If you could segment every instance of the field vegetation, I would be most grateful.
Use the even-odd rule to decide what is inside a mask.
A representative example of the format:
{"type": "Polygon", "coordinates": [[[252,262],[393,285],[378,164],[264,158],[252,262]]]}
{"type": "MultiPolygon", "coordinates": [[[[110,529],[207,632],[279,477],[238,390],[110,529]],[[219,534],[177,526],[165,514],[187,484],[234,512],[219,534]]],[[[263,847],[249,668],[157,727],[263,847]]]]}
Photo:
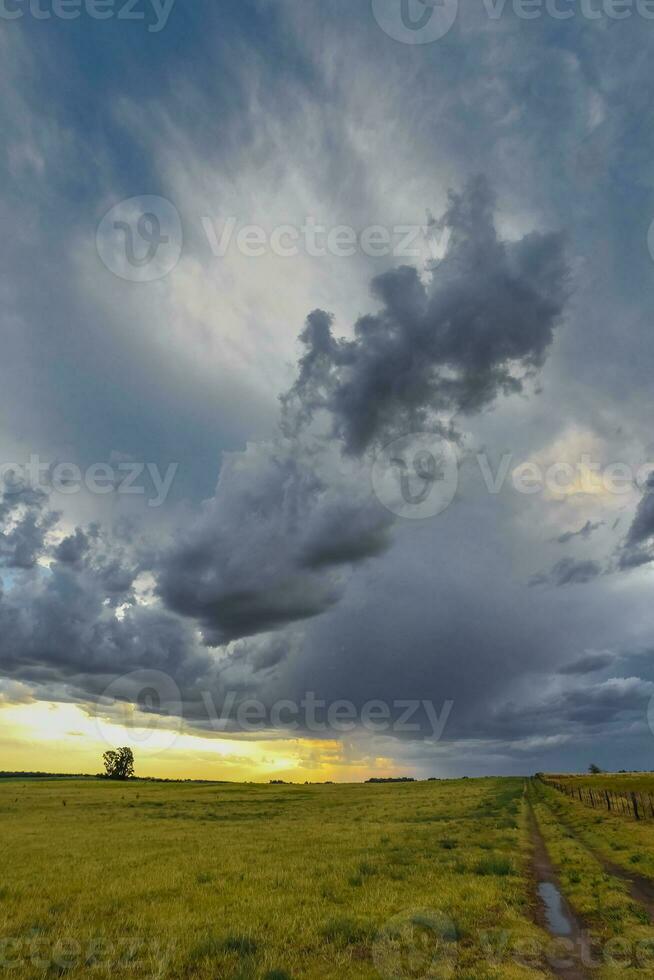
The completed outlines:
{"type": "Polygon", "coordinates": [[[635,894],[629,874],[654,883],[654,823],[639,823],[592,810],[536,780],[492,779],[350,785],[254,785],[98,780],[0,780],[0,973],[12,978],[105,976],[266,980],[301,978],[512,980],[553,976],[650,977],[654,972],[654,884],[650,908],[646,891],[635,894]],[[534,816],[558,884],[589,946],[591,966],[576,973],[561,968],[538,894],[534,860],[534,816]]]}
{"type": "Polygon", "coordinates": [[[100,975],[251,978],[449,976],[475,980],[548,976],[538,965],[517,963],[506,949],[507,939],[541,943],[545,936],[533,922],[522,780],[487,779],[381,785],[295,786],[166,784],[104,781],[22,781],[0,784],[0,861],[4,870],[0,902],[0,926],[5,967],[11,977],[100,975]]]}

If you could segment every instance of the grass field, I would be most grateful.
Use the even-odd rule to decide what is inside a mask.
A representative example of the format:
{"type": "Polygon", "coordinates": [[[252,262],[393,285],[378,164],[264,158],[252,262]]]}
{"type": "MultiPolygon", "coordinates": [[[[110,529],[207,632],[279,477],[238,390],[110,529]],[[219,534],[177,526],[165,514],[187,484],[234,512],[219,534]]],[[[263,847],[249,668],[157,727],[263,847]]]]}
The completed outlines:
{"type": "Polygon", "coordinates": [[[574,787],[590,788],[600,790],[608,789],[618,793],[625,793],[633,791],[654,794],[654,773],[601,773],[596,775],[586,774],[575,774],[555,775],[548,777],[574,787]]]}
{"type": "MultiPolygon", "coordinates": [[[[559,824],[600,854],[604,859],[617,865],[627,872],[640,874],[654,881],[654,821],[649,820],[637,822],[631,818],[616,814],[591,809],[553,790],[536,784],[540,796],[559,824]]],[[[611,783],[610,777],[600,776],[602,787],[619,791],[622,785],[622,777],[618,776],[615,783],[611,783]]],[[[650,779],[651,790],[654,795],[654,781],[650,779]]],[[[645,782],[645,792],[649,791],[645,782]]]]}
{"type": "MultiPolygon", "coordinates": [[[[635,854],[642,853],[642,843],[635,832],[639,825],[626,822],[619,817],[605,817],[538,783],[530,785],[530,798],[552,862],[557,871],[561,889],[584,927],[592,953],[588,958],[598,963],[593,973],[609,977],[651,976],[654,972],[654,928],[652,924],[653,908],[645,896],[641,902],[631,894],[629,881],[618,873],[619,864],[611,843],[614,831],[622,832],[625,842],[625,874],[633,874],[636,866],[628,860],[635,854]],[[611,874],[607,863],[618,865],[611,874]]],[[[650,832],[648,846],[654,849],[654,836],[650,832]]]]}
{"type": "Polygon", "coordinates": [[[0,780],[0,973],[11,977],[94,976],[236,978],[453,978],[472,980],[552,976],[551,939],[542,924],[532,872],[531,806],[535,813],[564,892],[594,940],[602,944],[628,939],[631,953],[618,962],[613,954],[592,971],[596,977],[652,976],[652,962],[641,962],[631,954],[654,936],[647,911],[629,895],[626,883],[602,869],[602,853],[632,870],[636,854],[640,873],[654,877],[654,828],[599,816],[547,787],[519,779],[485,779],[402,784],[297,786],[46,780],[0,780]]]}

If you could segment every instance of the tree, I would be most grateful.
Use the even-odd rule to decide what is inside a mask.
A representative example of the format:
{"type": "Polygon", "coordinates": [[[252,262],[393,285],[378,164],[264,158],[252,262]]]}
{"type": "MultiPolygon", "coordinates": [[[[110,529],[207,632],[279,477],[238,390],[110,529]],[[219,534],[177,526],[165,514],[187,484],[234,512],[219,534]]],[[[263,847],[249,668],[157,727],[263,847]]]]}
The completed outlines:
{"type": "Polygon", "coordinates": [[[134,773],[134,757],[132,751],[129,747],[122,747],[115,750],[108,750],[103,754],[103,758],[105,769],[105,774],[108,778],[124,780],[130,778],[134,773]]]}
{"type": "Polygon", "coordinates": [[[594,763],[590,765],[588,770],[590,774],[598,774],[602,773],[602,769],[594,763]]]}

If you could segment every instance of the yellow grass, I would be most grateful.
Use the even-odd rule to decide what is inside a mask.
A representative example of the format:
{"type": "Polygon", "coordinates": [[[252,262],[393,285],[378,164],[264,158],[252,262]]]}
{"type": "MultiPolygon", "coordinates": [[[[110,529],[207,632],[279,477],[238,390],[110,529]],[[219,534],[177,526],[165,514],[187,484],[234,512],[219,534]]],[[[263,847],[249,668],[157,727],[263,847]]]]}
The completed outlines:
{"type": "Polygon", "coordinates": [[[98,781],[3,781],[0,785],[0,938],[0,972],[9,977],[96,976],[233,978],[341,978],[449,977],[471,980],[547,977],[537,952],[529,958],[518,952],[528,940],[537,951],[547,938],[533,923],[528,874],[529,849],[521,780],[483,779],[398,785],[290,786],[117,783],[98,781]]]}

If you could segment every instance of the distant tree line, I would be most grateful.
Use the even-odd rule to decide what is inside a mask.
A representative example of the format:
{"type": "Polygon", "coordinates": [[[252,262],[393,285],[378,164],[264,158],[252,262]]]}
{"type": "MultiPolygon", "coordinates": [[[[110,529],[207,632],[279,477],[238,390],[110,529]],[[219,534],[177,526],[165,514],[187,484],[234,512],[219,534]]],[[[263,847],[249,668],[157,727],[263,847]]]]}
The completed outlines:
{"type": "Polygon", "coordinates": [[[83,778],[94,778],[88,774],[78,773],[56,773],[36,771],[0,771],[0,779],[19,778],[56,778],[60,779],[83,778]]]}
{"type": "Polygon", "coordinates": [[[414,782],[416,781],[414,777],[402,776],[404,777],[372,777],[365,781],[367,783],[403,783],[414,782]]]}

